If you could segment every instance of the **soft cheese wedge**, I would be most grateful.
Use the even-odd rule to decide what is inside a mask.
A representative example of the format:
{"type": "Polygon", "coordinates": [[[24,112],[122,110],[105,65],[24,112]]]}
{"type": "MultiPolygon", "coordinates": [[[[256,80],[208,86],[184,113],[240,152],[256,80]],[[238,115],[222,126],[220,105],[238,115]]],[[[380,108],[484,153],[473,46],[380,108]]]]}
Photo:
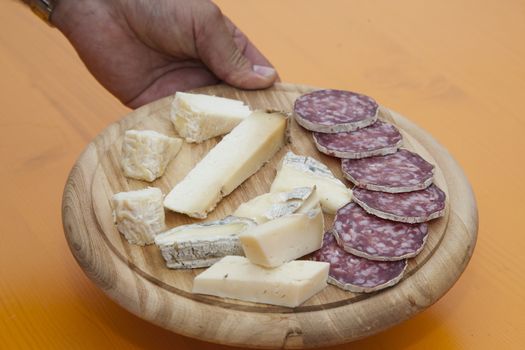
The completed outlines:
{"type": "Polygon", "coordinates": [[[225,196],[229,194],[243,182],[261,168],[285,143],[288,119],[283,113],[276,113],[254,112],[227,135],[192,169],[182,181],[175,186],[165,199],[164,203],[165,207],[173,211],[186,214],[196,218],[205,218],[210,211],[214,209],[217,203],[225,196]]]}
{"type": "Polygon", "coordinates": [[[251,114],[251,109],[241,101],[213,96],[207,95],[177,92],[172,104],[171,119],[179,135],[184,138],[187,142],[201,142],[210,138],[225,134],[229,132],[242,121],[251,114]]]}
{"type": "Polygon", "coordinates": [[[251,263],[247,258],[239,256],[226,256],[195,278],[193,285],[193,293],[205,294],[251,302],[270,304],[288,307],[296,307],[326,287],[326,283],[328,276],[329,264],[324,262],[308,261],[292,261],[273,269],[265,268],[251,263]]]}
{"type": "Polygon", "coordinates": [[[145,189],[133,191],[116,193],[112,198],[113,209],[113,216],[119,232],[131,243],[139,245],[143,245],[153,243],[155,235],[165,229],[165,217],[164,208],[162,204],[163,197],[162,192],[157,188],[149,187],[145,189]]]}
{"type": "Polygon", "coordinates": [[[322,163],[310,157],[296,155],[292,152],[288,152],[283,159],[281,166],[271,186],[271,192],[276,192],[289,191],[298,186],[316,186],[322,209],[325,213],[334,214],[341,207],[349,202],[352,197],[352,192],[345,184],[335,177],[328,167],[322,163]]]}
{"type": "Polygon", "coordinates": [[[321,248],[324,232],[324,219],[323,214],[320,208],[315,208],[306,213],[293,214],[281,217],[257,226],[247,231],[239,236],[246,256],[252,263],[266,267],[277,267],[287,262],[301,257],[321,248]]]}
{"type": "Polygon", "coordinates": [[[125,176],[136,179],[150,182],[162,176],[170,160],[180,151],[182,144],[182,139],[170,137],[151,130],[127,130],[125,134],[122,147],[121,165],[125,176]]]}
{"type": "Polygon", "coordinates": [[[155,237],[155,244],[159,247],[164,258],[169,268],[198,268],[210,266],[223,257],[227,255],[243,255],[242,247],[239,240],[238,235],[255,226],[255,222],[249,219],[230,216],[222,220],[208,222],[200,224],[194,224],[179,226],[160,234],[155,237]]]}
{"type": "Polygon", "coordinates": [[[233,214],[234,216],[250,218],[259,224],[287,215],[297,212],[299,213],[308,211],[319,205],[319,200],[315,187],[299,187],[287,192],[267,193],[254,198],[247,202],[241,204],[233,214]]]}

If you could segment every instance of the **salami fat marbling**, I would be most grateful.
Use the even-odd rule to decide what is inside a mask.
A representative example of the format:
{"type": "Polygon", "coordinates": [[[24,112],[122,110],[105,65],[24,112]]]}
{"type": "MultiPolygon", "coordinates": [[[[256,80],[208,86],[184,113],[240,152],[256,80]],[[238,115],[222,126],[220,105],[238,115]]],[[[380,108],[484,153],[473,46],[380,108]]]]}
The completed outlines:
{"type": "Polygon", "coordinates": [[[358,187],[364,188],[369,190],[396,193],[415,191],[423,189],[429,186],[433,180],[433,176],[434,166],[415,153],[409,151],[404,148],[392,154],[361,159],[343,159],[341,162],[342,171],[344,176],[358,187]]]}
{"type": "Polygon", "coordinates": [[[340,158],[358,159],[363,158],[394,153],[401,147],[403,141],[402,136],[398,130],[394,125],[378,120],[373,124],[365,128],[349,132],[333,133],[325,133],[313,132],[313,138],[316,146],[319,151],[328,155],[340,158]]]}
{"type": "Polygon", "coordinates": [[[326,133],[334,133],[351,131],[366,127],[372,124],[377,120],[378,106],[377,102],[370,97],[361,94],[348,91],[330,90],[319,90],[305,94],[296,99],[294,106],[294,113],[297,123],[309,130],[326,133]]]}
{"type": "Polygon", "coordinates": [[[339,245],[346,251],[355,255],[372,260],[385,261],[392,261],[401,260],[416,256],[423,248],[427,238],[428,232],[428,225],[424,223],[413,224],[397,222],[380,218],[367,212],[355,203],[351,202],[337,211],[332,230],[339,245]]]}
{"type": "Polygon", "coordinates": [[[321,261],[330,263],[328,282],[346,290],[354,292],[371,292],[386,288],[395,284],[401,279],[406,268],[407,264],[407,260],[393,261],[374,261],[353,255],[345,251],[338,245],[334,236],[330,231],[324,235],[322,248],[313,254],[311,259],[317,261],[321,261]]]}
{"type": "Polygon", "coordinates": [[[353,200],[369,213],[385,219],[409,223],[418,223],[428,221],[444,215],[446,198],[445,193],[434,184],[422,190],[402,193],[391,193],[372,191],[357,187],[353,189],[353,200]]]}

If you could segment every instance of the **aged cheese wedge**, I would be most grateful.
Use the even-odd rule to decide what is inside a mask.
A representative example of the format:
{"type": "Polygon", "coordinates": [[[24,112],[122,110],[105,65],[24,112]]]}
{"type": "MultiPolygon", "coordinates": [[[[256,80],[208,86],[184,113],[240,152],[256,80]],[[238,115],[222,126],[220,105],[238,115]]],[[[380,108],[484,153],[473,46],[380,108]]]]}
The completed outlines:
{"type": "Polygon", "coordinates": [[[324,263],[304,260],[298,261],[292,261],[276,268],[270,269],[253,264],[246,257],[236,256],[226,256],[195,278],[193,286],[193,293],[205,294],[253,302],[270,304],[289,307],[296,307],[326,287],[326,281],[328,277],[329,263],[324,263]]]}
{"type": "Polygon", "coordinates": [[[196,218],[205,218],[210,211],[214,209],[217,203],[225,196],[229,194],[243,182],[252,175],[278,151],[285,144],[288,119],[283,113],[267,113],[258,111],[254,113],[243,121],[227,135],[192,169],[182,181],[175,186],[165,199],[164,203],[165,207],[173,211],[186,214],[196,218]]]}
{"type": "Polygon", "coordinates": [[[317,208],[305,213],[287,215],[265,223],[248,230],[239,236],[245,255],[252,263],[267,267],[277,267],[287,262],[301,257],[321,248],[324,232],[324,218],[321,209],[317,208]]]}
{"type": "Polygon", "coordinates": [[[238,235],[244,232],[248,229],[257,225],[252,220],[245,218],[241,218],[229,216],[222,220],[208,222],[200,224],[194,224],[179,226],[162,233],[155,237],[155,244],[159,247],[164,258],[169,268],[198,268],[210,266],[223,257],[227,255],[243,255],[242,247],[239,240],[238,235]]]}
{"type": "Polygon", "coordinates": [[[113,216],[119,232],[123,234],[128,241],[133,244],[142,245],[153,243],[155,235],[165,229],[165,217],[164,208],[162,204],[163,197],[162,192],[157,188],[149,187],[145,189],[133,191],[116,193],[112,198],[113,209],[113,216]]]}
{"type": "Polygon", "coordinates": [[[136,179],[150,182],[163,175],[168,163],[179,152],[182,145],[182,139],[170,137],[151,130],[127,130],[125,134],[122,147],[121,165],[125,176],[136,179]]]}
{"type": "Polygon", "coordinates": [[[315,187],[301,187],[295,188],[288,192],[267,193],[254,198],[247,202],[241,204],[233,214],[234,216],[250,218],[259,224],[287,215],[297,212],[306,212],[319,205],[319,200],[315,187]]]}
{"type": "Polygon", "coordinates": [[[228,133],[243,120],[251,114],[251,109],[241,101],[213,96],[207,95],[177,92],[172,104],[171,119],[179,135],[184,138],[188,142],[201,142],[210,138],[228,133]]]}
{"type": "Polygon", "coordinates": [[[325,213],[334,214],[341,207],[349,202],[352,197],[352,191],[342,182],[334,176],[327,166],[316,160],[310,157],[296,155],[292,152],[288,152],[283,159],[281,166],[271,186],[271,192],[276,192],[289,191],[294,188],[300,186],[316,186],[322,209],[325,213]]]}

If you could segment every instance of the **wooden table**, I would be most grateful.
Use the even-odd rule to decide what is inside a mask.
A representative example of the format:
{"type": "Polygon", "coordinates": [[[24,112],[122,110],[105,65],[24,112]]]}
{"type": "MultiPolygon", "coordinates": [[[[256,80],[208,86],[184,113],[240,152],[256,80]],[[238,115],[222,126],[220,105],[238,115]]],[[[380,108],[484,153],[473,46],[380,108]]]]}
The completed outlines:
{"type": "MultiPolygon", "coordinates": [[[[217,2],[275,64],[283,81],[360,91],[373,96],[383,104],[402,113],[433,134],[459,161],[473,185],[479,205],[480,225],[478,244],[471,262],[461,279],[436,305],[405,323],[377,335],[337,349],[443,349],[516,349],[525,347],[525,265],[523,224],[525,189],[524,180],[525,118],[520,105],[525,99],[525,4],[521,1],[451,1],[430,2],[413,0],[400,1],[260,1],[222,0],[217,2]]],[[[62,189],[69,170],[84,146],[106,126],[129,111],[102,89],[85,69],[70,46],[58,31],[46,27],[27,10],[14,1],[6,1],[0,14],[0,99],[2,110],[0,121],[1,244],[0,249],[0,349],[36,348],[74,349],[135,348],[219,349],[225,348],[176,335],[142,321],[113,303],[86,278],[70,254],[62,232],[60,209],[62,189]]]]}

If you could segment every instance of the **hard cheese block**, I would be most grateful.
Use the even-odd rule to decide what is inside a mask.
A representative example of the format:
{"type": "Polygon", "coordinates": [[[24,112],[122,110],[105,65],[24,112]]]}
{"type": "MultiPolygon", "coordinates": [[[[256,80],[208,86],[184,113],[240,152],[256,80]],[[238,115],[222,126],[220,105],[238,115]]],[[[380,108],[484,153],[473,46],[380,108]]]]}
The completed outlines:
{"type": "Polygon", "coordinates": [[[165,199],[164,203],[165,207],[173,211],[186,214],[196,218],[205,218],[210,211],[214,209],[217,203],[225,196],[229,194],[243,182],[252,175],[278,151],[285,144],[288,119],[283,113],[275,113],[255,112],[236,127],[227,135],[192,169],[182,181],[175,186],[165,199]]]}
{"type": "Polygon", "coordinates": [[[246,256],[252,263],[267,267],[277,267],[287,262],[301,257],[321,248],[324,231],[324,219],[323,214],[320,208],[315,208],[306,213],[293,214],[281,217],[257,226],[247,231],[239,236],[246,256]]]}
{"type": "Polygon", "coordinates": [[[172,104],[171,119],[179,135],[184,138],[188,142],[201,142],[210,138],[228,133],[243,120],[251,114],[251,109],[241,101],[213,96],[206,95],[177,92],[172,104]]]}
{"type": "Polygon", "coordinates": [[[326,287],[326,282],[328,277],[329,263],[309,261],[292,261],[276,268],[270,269],[253,264],[246,257],[234,256],[227,256],[200,274],[194,279],[193,292],[246,301],[290,307],[296,307],[326,287]]]}
{"type": "Polygon", "coordinates": [[[334,214],[341,207],[349,202],[352,197],[352,191],[342,182],[334,176],[327,166],[316,160],[310,157],[296,155],[292,152],[288,152],[285,156],[278,172],[271,187],[271,192],[276,192],[289,191],[298,186],[316,186],[321,205],[323,211],[329,214],[334,214]]]}
{"type": "Polygon", "coordinates": [[[125,134],[122,147],[121,165],[125,176],[136,179],[150,182],[162,176],[168,164],[171,160],[180,151],[182,144],[182,139],[170,137],[151,130],[127,130],[125,134]]]}
{"type": "Polygon", "coordinates": [[[128,241],[133,244],[142,245],[153,243],[155,235],[165,229],[165,217],[164,208],[162,204],[163,194],[158,188],[149,187],[138,191],[121,192],[113,195],[112,202],[114,210],[113,215],[118,231],[123,234],[128,241]]]}
{"type": "Polygon", "coordinates": [[[251,200],[240,205],[233,214],[234,216],[250,218],[259,224],[287,215],[297,212],[299,213],[311,210],[319,204],[319,199],[316,193],[316,188],[315,187],[299,187],[287,192],[267,193],[256,197],[251,200]]]}
{"type": "Polygon", "coordinates": [[[208,222],[200,224],[194,224],[179,226],[162,233],[155,237],[155,244],[159,247],[168,267],[171,268],[198,268],[210,266],[221,258],[227,255],[243,255],[243,252],[238,235],[244,232],[248,229],[257,225],[251,219],[230,216],[220,220],[208,222]]]}

